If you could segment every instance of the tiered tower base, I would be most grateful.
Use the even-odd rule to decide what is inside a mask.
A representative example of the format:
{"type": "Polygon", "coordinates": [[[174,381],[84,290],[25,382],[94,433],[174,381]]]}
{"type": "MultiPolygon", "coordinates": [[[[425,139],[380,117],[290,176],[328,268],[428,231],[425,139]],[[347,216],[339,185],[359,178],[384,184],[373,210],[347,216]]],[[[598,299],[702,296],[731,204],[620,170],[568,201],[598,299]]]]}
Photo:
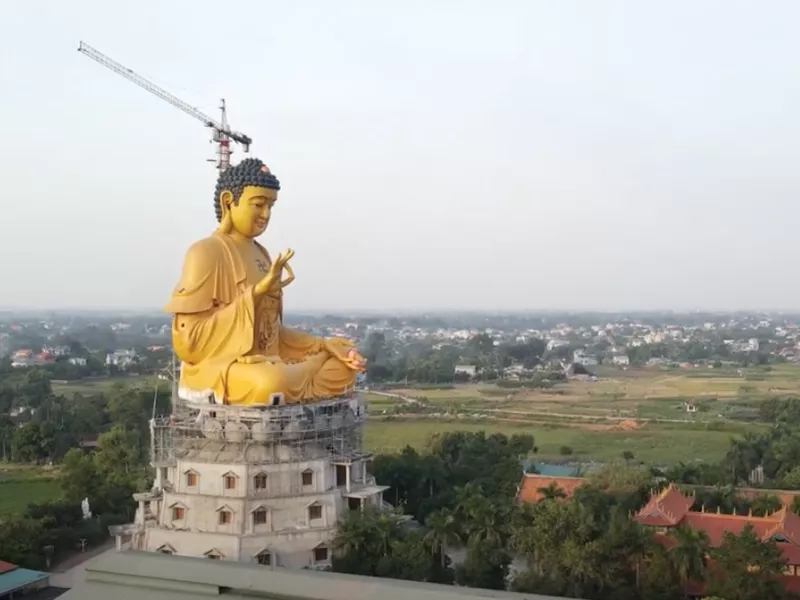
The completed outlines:
{"type": "Polygon", "coordinates": [[[118,547],[223,560],[254,562],[271,566],[324,568],[330,565],[332,539],[339,519],[347,512],[382,505],[381,494],[387,487],[378,485],[366,472],[370,454],[362,452],[362,434],[366,408],[360,394],[310,404],[252,408],[217,405],[181,405],[172,416],[151,420],[152,456],[155,478],[152,491],[134,495],[139,505],[134,523],[114,528],[118,547]]]}

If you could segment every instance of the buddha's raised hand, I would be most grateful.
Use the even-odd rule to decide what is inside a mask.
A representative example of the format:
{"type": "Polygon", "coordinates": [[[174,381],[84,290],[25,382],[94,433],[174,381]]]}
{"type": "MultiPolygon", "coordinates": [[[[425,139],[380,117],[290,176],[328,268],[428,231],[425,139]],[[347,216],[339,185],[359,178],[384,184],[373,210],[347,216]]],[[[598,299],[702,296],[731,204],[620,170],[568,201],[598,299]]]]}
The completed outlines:
{"type": "Polygon", "coordinates": [[[290,249],[285,253],[280,253],[272,263],[266,276],[254,286],[254,295],[257,297],[269,293],[273,293],[278,291],[290,283],[294,280],[294,274],[288,262],[294,255],[294,251],[290,249]],[[287,279],[281,279],[284,268],[287,272],[287,279]]]}

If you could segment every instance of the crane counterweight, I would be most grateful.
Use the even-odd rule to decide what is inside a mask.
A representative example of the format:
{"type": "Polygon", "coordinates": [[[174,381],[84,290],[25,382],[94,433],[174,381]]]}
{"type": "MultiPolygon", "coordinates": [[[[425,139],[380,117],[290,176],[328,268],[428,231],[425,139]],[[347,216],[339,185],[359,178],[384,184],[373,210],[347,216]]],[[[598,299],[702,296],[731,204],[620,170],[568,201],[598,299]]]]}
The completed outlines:
{"type": "Polygon", "coordinates": [[[78,48],[79,51],[100,64],[124,77],[147,91],[178,108],[201,122],[213,130],[212,141],[218,145],[217,154],[217,168],[222,172],[230,166],[230,158],[232,151],[230,141],[236,142],[242,146],[244,152],[249,152],[252,139],[245,134],[231,130],[228,124],[225,100],[221,99],[221,120],[217,122],[199,110],[169,93],[127,68],[113,60],[81,41],[78,48]]]}

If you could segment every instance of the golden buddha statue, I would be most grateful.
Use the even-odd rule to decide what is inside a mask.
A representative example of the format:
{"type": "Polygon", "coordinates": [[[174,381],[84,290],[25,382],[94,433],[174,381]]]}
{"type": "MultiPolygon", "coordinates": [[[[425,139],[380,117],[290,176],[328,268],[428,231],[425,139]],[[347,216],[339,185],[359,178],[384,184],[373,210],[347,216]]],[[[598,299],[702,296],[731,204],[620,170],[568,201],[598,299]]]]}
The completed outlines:
{"type": "Polygon", "coordinates": [[[255,239],[266,230],[280,187],[278,180],[259,159],[249,158],[219,174],[214,201],[219,227],[212,235],[192,245],[185,256],[181,278],[164,310],[173,314],[172,335],[174,351],[181,360],[180,395],[187,400],[206,401],[213,396],[216,402],[234,405],[270,405],[313,401],[342,395],[353,388],[357,372],[363,371],[366,363],[350,341],[339,338],[320,338],[284,326],[282,320],[282,290],[295,278],[289,263],[294,253],[291,249],[273,259],[255,239]]]}

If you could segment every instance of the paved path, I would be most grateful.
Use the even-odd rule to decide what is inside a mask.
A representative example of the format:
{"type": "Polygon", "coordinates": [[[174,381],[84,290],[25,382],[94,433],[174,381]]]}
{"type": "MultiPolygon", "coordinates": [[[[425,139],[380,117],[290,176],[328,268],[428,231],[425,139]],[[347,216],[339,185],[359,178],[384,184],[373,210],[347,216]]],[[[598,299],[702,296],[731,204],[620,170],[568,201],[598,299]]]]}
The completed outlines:
{"type": "Polygon", "coordinates": [[[110,541],[104,544],[86,552],[76,554],[58,564],[51,573],[50,582],[52,586],[64,588],[70,588],[84,581],[86,567],[98,561],[102,556],[116,551],[115,541],[110,541]]]}

